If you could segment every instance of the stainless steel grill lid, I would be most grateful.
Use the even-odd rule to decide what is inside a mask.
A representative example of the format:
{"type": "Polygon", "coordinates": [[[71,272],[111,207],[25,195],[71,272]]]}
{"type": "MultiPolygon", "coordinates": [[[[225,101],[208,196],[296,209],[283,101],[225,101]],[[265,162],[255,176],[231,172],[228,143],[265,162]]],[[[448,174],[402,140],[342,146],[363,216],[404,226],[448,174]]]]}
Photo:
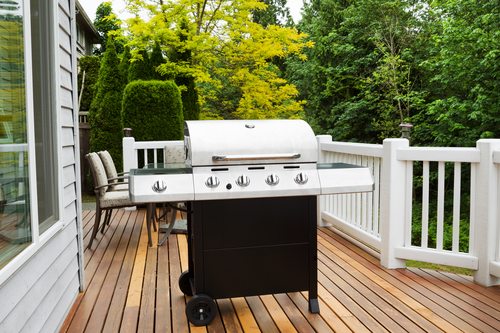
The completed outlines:
{"type": "Polygon", "coordinates": [[[317,163],[317,143],[316,138],[311,128],[305,121],[299,120],[217,120],[205,121],[186,121],[185,144],[187,151],[187,163],[193,166],[227,165],[248,164],[279,163],[317,163]]]}

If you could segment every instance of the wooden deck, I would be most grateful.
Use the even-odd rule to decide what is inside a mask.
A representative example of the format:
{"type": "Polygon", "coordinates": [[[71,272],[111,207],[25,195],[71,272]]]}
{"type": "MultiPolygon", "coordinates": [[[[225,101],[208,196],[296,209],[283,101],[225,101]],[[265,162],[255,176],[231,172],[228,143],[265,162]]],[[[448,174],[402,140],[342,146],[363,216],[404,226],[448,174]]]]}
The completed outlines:
{"type": "MultiPolygon", "coordinates": [[[[190,326],[184,313],[186,301],[177,284],[179,275],[187,268],[187,240],[185,234],[172,235],[163,246],[147,247],[147,234],[144,221],[144,211],[131,211],[119,210],[114,213],[111,224],[103,235],[99,233],[92,250],[85,250],[85,271],[87,290],[79,296],[60,332],[256,332],[435,332],[500,332],[500,287],[484,288],[473,283],[469,277],[421,269],[408,269],[388,270],[381,268],[377,259],[325,228],[318,228],[318,286],[321,313],[315,316],[307,311],[307,293],[295,293],[217,300],[219,314],[207,328],[190,326]]],[[[95,211],[84,211],[85,246],[87,244],[95,211]]]]}

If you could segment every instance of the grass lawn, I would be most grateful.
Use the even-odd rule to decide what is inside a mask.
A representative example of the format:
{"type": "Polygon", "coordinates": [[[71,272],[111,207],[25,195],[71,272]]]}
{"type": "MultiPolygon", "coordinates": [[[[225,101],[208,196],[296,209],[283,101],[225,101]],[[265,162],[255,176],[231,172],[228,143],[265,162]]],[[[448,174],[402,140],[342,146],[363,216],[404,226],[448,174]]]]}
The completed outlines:
{"type": "Polygon", "coordinates": [[[83,195],[82,193],[82,202],[85,203],[95,203],[95,196],[93,195],[88,194],[84,193],[83,195]]]}
{"type": "Polygon", "coordinates": [[[471,276],[474,274],[474,270],[463,268],[450,266],[434,264],[417,261],[411,260],[407,260],[406,263],[408,267],[412,267],[428,269],[453,273],[471,276]]]}

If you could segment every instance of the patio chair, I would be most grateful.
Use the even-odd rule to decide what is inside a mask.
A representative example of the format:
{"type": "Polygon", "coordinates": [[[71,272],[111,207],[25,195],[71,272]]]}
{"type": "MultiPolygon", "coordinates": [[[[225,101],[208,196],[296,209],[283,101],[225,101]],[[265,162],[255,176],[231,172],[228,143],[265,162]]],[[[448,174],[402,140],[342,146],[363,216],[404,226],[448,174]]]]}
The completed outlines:
{"type": "MultiPolygon", "coordinates": [[[[128,191],[128,176],[129,172],[124,172],[118,173],[114,162],[112,157],[109,152],[106,150],[97,153],[101,160],[105,169],[107,178],[110,185],[110,190],[121,190],[128,191]]],[[[148,225],[153,224],[153,230],[157,231],[156,223],[157,219],[156,213],[153,210],[155,206],[151,204],[147,204],[148,214],[151,213],[153,218],[148,225]]],[[[103,231],[105,225],[109,223],[112,210],[108,210],[105,218],[106,224],[103,224],[101,231],[103,231]]],[[[150,240],[149,245],[151,246],[152,242],[150,240]]]]}
{"type": "MultiPolygon", "coordinates": [[[[110,190],[123,190],[128,191],[128,176],[128,172],[118,173],[112,157],[108,151],[101,151],[97,153],[101,160],[105,169],[107,178],[110,185],[110,190]]],[[[101,234],[104,230],[105,226],[109,224],[112,213],[112,208],[106,211],[105,217],[105,221],[101,229],[101,234]]]]}
{"type": "Polygon", "coordinates": [[[99,228],[102,212],[105,211],[105,219],[101,231],[102,233],[106,224],[109,224],[112,209],[117,208],[131,207],[135,205],[130,199],[128,190],[112,190],[106,174],[105,168],[99,155],[94,152],[86,155],[86,158],[89,163],[94,182],[94,190],[96,198],[96,214],[92,234],[87,248],[91,248],[94,239],[99,228]]]}
{"type": "Polygon", "coordinates": [[[101,160],[105,169],[107,178],[110,185],[111,189],[116,190],[128,190],[128,181],[126,181],[128,178],[128,172],[124,172],[118,173],[114,162],[112,157],[106,149],[105,151],[101,151],[97,153],[101,160]]]}

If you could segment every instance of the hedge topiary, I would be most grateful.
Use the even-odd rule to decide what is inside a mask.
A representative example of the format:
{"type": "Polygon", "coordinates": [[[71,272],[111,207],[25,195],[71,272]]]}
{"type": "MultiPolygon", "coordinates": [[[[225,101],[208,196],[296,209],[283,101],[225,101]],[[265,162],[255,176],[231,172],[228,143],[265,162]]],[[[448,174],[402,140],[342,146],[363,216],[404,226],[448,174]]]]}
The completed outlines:
{"type": "Polygon", "coordinates": [[[106,47],[106,51],[103,56],[99,73],[99,77],[96,86],[96,94],[89,111],[90,135],[90,150],[95,152],[103,150],[108,150],[113,158],[118,170],[122,170],[122,128],[120,119],[121,111],[121,104],[123,88],[123,81],[118,68],[119,62],[116,52],[113,40],[109,37],[106,47]]]}
{"type": "Polygon", "coordinates": [[[179,140],[183,138],[183,123],[184,119],[183,114],[181,96],[178,86],[172,81],[133,81],[126,86],[124,91],[122,109],[122,119],[124,127],[132,128],[134,138],[138,141],[179,140]]]}

